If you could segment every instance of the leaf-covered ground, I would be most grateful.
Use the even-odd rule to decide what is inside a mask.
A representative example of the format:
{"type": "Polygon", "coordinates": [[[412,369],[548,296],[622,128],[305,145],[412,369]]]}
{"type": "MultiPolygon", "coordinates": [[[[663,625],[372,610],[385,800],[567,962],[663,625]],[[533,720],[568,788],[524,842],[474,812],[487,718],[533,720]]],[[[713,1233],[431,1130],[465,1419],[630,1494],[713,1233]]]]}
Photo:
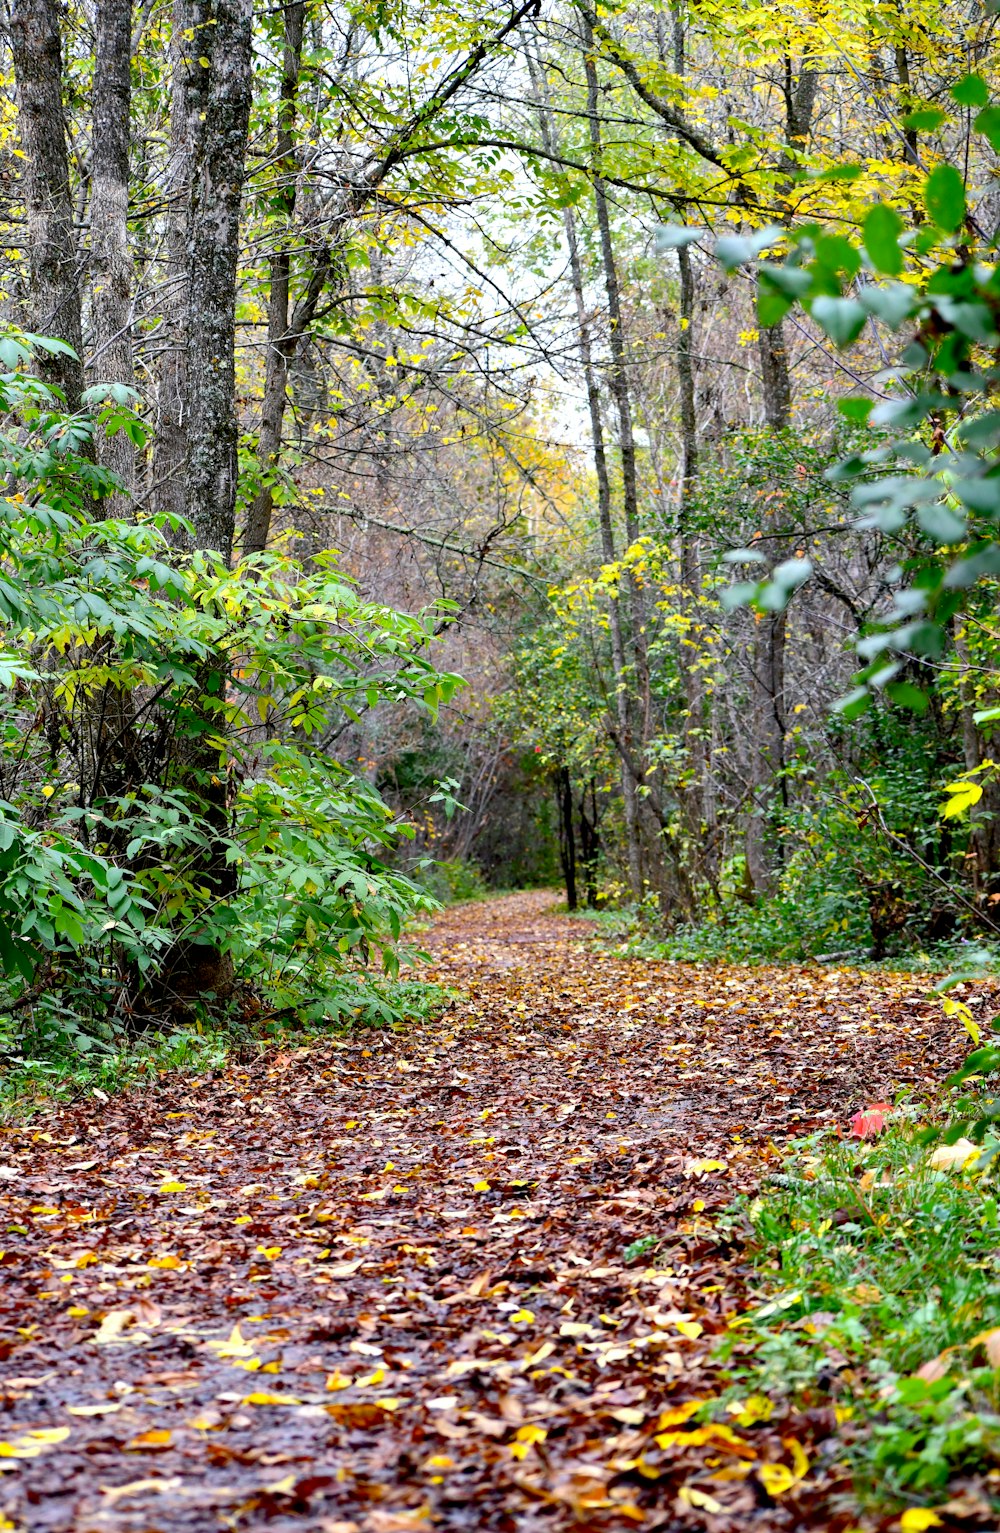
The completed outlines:
{"type": "Polygon", "coordinates": [[[372,1031],[206,1079],[166,1077],[155,1090],[64,1110],[7,1133],[0,1147],[4,1255],[0,1275],[0,1512],[23,1530],[314,1529],[326,1533],[387,1533],[407,1529],[834,1528],[850,1524],[832,1509],[843,1490],[832,1413],[708,1428],[685,1425],[690,1405],[718,1388],[709,1349],[748,1301],[746,1264],[713,1230],[712,1213],[757,1179],[783,1142],[909,1084],[939,1080],[962,1048],[917,979],[816,969],[700,968],[626,960],[594,948],[585,924],[550,914],[551,896],[530,893],[448,911],[429,934],[435,976],[465,994],[438,1022],[396,1035],[372,1031]],[[643,1236],[660,1241],[654,1257],[624,1253],[643,1236]]]}

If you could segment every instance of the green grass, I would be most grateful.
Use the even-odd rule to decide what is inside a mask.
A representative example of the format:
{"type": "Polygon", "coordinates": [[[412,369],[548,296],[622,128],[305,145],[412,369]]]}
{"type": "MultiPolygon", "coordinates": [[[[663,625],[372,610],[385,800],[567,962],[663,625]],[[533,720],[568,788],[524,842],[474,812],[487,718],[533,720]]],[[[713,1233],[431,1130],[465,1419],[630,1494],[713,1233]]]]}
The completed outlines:
{"type": "Polygon", "coordinates": [[[932,1170],[917,1108],[901,1108],[884,1138],[872,1145],[817,1136],[798,1145],[754,1201],[736,1207],[731,1223],[754,1255],[762,1302],[729,1333],[719,1353],[728,1366],[732,1386],[713,1409],[752,1393],[800,1409],[836,1407],[843,1454],[852,1466],[860,1505],[880,1515],[944,1503],[955,1478],[993,1473],[980,1492],[993,1497],[1000,1524],[1000,1373],[990,1365],[982,1334],[1000,1326],[1000,1230],[996,1190],[980,1176],[932,1170]]]}

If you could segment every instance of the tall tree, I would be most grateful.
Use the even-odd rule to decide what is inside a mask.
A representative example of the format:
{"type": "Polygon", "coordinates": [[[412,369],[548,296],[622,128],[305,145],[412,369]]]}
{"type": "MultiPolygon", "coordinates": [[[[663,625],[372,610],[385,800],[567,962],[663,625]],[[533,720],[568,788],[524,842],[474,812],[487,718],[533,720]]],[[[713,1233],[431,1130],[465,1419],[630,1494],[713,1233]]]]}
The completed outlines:
{"type": "MultiPolygon", "coordinates": [[[[135,382],[131,310],[132,266],[128,227],[131,78],[132,0],[97,0],[93,98],[93,127],[91,161],[91,313],[92,341],[88,367],[90,382],[133,386],[135,382]]],[[[95,444],[98,461],[116,474],[128,492],[135,488],[135,448],[124,430],[109,436],[101,434],[95,444]]]]}
{"type": "Polygon", "coordinates": [[[38,366],[44,379],[62,390],[69,410],[78,410],[83,389],[80,259],[75,239],[63,100],[63,63],[57,0],[14,0],[9,27],[17,92],[18,128],[22,151],[22,185],[26,214],[30,301],[30,327],[35,333],[64,341],[75,353],[41,353],[38,366]]]}

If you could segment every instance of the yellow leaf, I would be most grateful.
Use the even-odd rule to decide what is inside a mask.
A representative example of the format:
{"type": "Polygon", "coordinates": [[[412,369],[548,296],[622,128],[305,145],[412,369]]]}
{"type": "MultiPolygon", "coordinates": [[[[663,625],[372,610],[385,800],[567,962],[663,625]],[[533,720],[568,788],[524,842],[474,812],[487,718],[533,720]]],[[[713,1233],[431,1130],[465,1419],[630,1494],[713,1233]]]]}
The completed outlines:
{"type": "Polygon", "coordinates": [[[386,1374],[384,1368],[378,1367],[371,1373],[355,1380],[356,1387],[362,1388],[380,1384],[385,1380],[386,1374]]]}
{"type": "Polygon", "coordinates": [[[684,1175],[688,1177],[714,1172],[724,1172],[728,1170],[728,1163],[718,1160],[700,1159],[692,1162],[685,1168],[684,1175]]]}
{"type": "Polygon", "coordinates": [[[534,1445],[544,1441],[547,1436],[547,1430],[534,1424],[529,1423],[519,1427],[515,1435],[515,1441],[510,1444],[510,1451],[513,1457],[523,1460],[534,1445]]]}
{"type": "Polygon", "coordinates": [[[52,1428],[30,1430],[9,1442],[0,1442],[0,1458],[30,1459],[40,1456],[48,1448],[64,1441],[70,1434],[70,1427],[52,1428]]]}
{"type": "Polygon", "coordinates": [[[377,1397],[374,1402],[377,1407],[388,1412],[393,1412],[399,1408],[402,1402],[399,1398],[393,1397],[377,1397]]]}
{"type": "Polygon", "coordinates": [[[227,1340],[210,1340],[205,1343],[206,1347],[221,1358],[251,1357],[254,1351],[254,1343],[243,1338],[238,1321],[234,1326],[227,1340]]]}
{"type": "Polygon", "coordinates": [[[130,1440],[126,1446],[128,1451],[141,1451],[145,1449],[163,1449],[170,1446],[172,1438],[171,1431],[164,1429],[151,1429],[138,1435],[130,1440]]]}
{"type": "Polygon", "coordinates": [[[146,1264],[151,1268],[177,1270],[181,1268],[183,1264],[179,1258],[174,1255],[167,1255],[150,1258],[146,1264]]]}
{"type": "Polygon", "coordinates": [[[273,1246],[267,1247],[258,1245],[256,1249],[258,1253],[264,1256],[269,1260],[274,1260],[281,1255],[282,1248],[279,1246],[273,1246]]]}
{"type": "Polygon", "coordinates": [[[694,1340],[698,1339],[703,1332],[703,1328],[698,1322],[684,1321],[674,1321],[675,1327],[679,1333],[687,1339],[694,1340]]]}
{"type": "Polygon", "coordinates": [[[175,1181],[165,1181],[159,1188],[160,1193],[176,1193],[186,1190],[186,1183],[175,1181]]]}
{"type": "Polygon", "coordinates": [[[969,1035],[974,1045],[978,1047],[980,1039],[980,1029],[970,1009],[966,1004],[951,997],[944,997],[942,1001],[942,1009],[945,1016],[958,1018],[969,1035]]]}
{"type": "Polygon", "coordinates": [[[520,1308],[510,1315],[510,1321],[514,1323],[533,1324],[535,1320],[535,1313],[525,1308],[520,1308]]]}
{"type": "Polygon", "coordinates": [[[791,1453],[793,1471],[797,1480],[803,1479],[809,1471],[809,1460],[801,1444],[793,1438],[786,1437],[782,1439],[783,1446],[791,1453]]]}
{"type": "Polygon", "coordinates": [[[350,1387],[353,1381],[351,1377],[343,1374],[338,1370],[336,1370],[328,1376],[325,1387],[329,1391],[339,1391],[350,1387]]]}
{"type": "Polygon", "coordinates": [[[691,1507],[703,1510],[710,1515],[717,1515],[722,1513],[724,1508],[714,1497],[693,1487],[684,1485],[678,1490],[678,1498],[685,1504],[691,1507]]]}
{"type": "Polygon", "coordinates": [[[269,1406],[296,1406],[302,1404],[301,1400],[297,1397],[260,1391],[256,1391],[243,1398],[241,1403],[246,1405],[269,1406]]]}
{"type": "Polygon", "coordinates": [[[707,1402],[703,1399],[695,1399],[679,1406],[668,1409],[661,1413],[658,1423],[658,1430],[663,1431],[671,1427],[680,1425],[688,1421],[707,1402]]]}
{"type": "Polygon", "coordinates": [[[727,1425],[712,1423],[689,1431],[669,1431],[658,1434],[655,1439],[657,1445],[663,1449],[674,1447],[686,1448],[703,1446],[710,1443],[725,1445],[740,1456],[750,1459],[757,1458],[756,1450],[727,1425]]]}
{"type": "Polygon", "coordinates": [[[980,1154],[980,1147],[963,1137],[950,1145],[942,1145],[935,1149],[930,1156],[928,1162],[931,1169],[942,1171],[961,1170],[970,1159],[980,1154]]]}
{"type": "Polygon", "coordinates": [[[769,1495],[775,1498],[787,1493],[797,1482],[796,1477],[788,1466],[778,1463],[767,1463],[759,1466],[757,1472],[761,1482],[769,1495]]]}
{"type": "Polygon", "coordinates": [[[951,796],[940,811],[943,818],[958,818],[982,799],[983,786],[967,781],[960,780],[946,785],[944,791],[951,796]]]}
{"type": "Polygon", "coordinates": [[[112,1309],[105,1314],[98,1329],[90,1340],[97,1345],[107,1345],[118,1339],[123,1331],[134,1319],[134,1311],[127,1309],[112,1309]]]}
{"type": "Polygon", "coordinates": [[[473,1190],[475,1192],[484,1192],[490,1190],[490,1184],[488,1180],[481,1180],[474,1183],[473,1190]]]}
{"type": "Polygon", "coordinates": [[[942,1520],[933,1510],[925,1508],[909,1508],[900,1516],[900,1527],[903,1533],[923,1533],[930,1528],[943,1526],[942,1520]]]}

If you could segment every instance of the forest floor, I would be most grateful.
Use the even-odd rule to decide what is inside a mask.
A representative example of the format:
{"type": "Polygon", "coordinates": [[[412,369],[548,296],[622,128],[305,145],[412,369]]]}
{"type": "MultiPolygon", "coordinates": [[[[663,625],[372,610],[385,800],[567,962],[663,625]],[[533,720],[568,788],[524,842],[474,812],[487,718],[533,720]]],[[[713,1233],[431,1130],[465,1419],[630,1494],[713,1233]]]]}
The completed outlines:
{"type": "Polygon", "coordinates": [[[685,1429],[685,1407],[719,1389],[713,1345],[752,1300],[753,1275],[737,1242],[714,1229],[713,1215],[773,1167],[780,1145],[899,1089],[938,1081],[964,1050],[913,977],[800,968],[691,967],[629,960],[596,947],[586,924],[552,913],[553,897],[533,892],[447,910],[427,935],[434,978],[463,994],[439,1020],[396,1033],[373,1030],[281,1053],[201,1079],[169,1075],[153,1089],[54,1111],[0,1138],[2,1386],[0,1527],[30,1530],[304,1529],[338,1533],[440,1530],[846,1528],[832,1408],[741,1428],[685,1429]],[[649,1235],[660,1241],[655,1258],[625,1251],[649,1235]]]}

